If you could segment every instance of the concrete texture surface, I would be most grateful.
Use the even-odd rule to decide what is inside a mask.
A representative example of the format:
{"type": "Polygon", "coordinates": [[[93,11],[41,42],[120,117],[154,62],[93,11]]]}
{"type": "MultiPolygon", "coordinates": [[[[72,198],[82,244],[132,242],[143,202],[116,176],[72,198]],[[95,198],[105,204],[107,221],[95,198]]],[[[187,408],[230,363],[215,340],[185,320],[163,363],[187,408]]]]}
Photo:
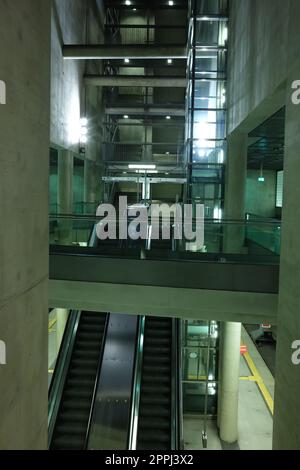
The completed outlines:
{"type": "Polygon", "coordinates": [[[48,192],[49,142],[50,50],[50,1],[26,0],[12,0],[8,2],[2,0],[0,20],[0,75],[7,85],[7,104],[0,107],[0,211],[2,228],[0,234],[0,337],[7,345],[7,366],[0,366],[0,449],[41,449],[47,446],[47,365],[48,263],[48,192]]]}

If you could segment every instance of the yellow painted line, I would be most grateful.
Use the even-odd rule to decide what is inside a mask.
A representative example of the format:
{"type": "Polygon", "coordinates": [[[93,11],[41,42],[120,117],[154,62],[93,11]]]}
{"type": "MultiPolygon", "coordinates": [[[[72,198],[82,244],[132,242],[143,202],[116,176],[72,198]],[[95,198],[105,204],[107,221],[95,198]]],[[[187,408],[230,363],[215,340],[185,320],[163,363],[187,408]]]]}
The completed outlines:
{"type": "Polygon", "coordinates": [[[50,333],[57,322],[57,319],[52,319],[50,322],[49,320],[48,329],[50,333]]]}
{"type": "Polygon", "coordinates": [[[187,380],[201,381],[204,380],[206,381],[207,379],[207,377],[205,376],[189,375],[188,374],[188,378],[187,380]]]}
{"type": "Polygon", "coordinates": [[[244,356],[244,357],[250,370],[253,375],[261,393],[272,415],[273,415],[274,411],[274,402],[272,397],[264,383],[264,382],[255,365],[249,353],[248,352],[242,355],[244,356]]]}
{"type": "Polygon", "coordinates": [[[255,381],[257,381],[256,377],[252,376],[242,376],[241,375],[240,380],[249,381],[257,382],[255,381]]]}

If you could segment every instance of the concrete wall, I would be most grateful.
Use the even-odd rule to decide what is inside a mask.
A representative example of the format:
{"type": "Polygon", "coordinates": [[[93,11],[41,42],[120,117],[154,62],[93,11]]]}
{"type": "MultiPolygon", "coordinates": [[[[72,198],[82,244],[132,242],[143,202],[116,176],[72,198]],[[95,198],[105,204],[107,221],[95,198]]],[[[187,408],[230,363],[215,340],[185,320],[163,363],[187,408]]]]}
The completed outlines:
{"type": "Polygon", "coordinates": [[[228,80],[228,129],[230,134],[239,126],[245,127],[246,132],[250,130],[281,107],[285,102],[286,79],[294,61],[298,54],[299,42],[299,26],[296,22],[292,23],[293,11],[296,6],[295,0],[286,0],[284,3],[280,0],[231,0],[230,5],[228,80]]]}
{"type": "Polygon", "coordinates": [[[298,182],[300,171],[299,151],[300,147],[300,107],[291,104],[291,83],[300,79],[300,65],[299,56],[300,30],[299,26],[300,8],[300,0],[288,0],[284,3],[279,0],[231,0],[229,72],[229,91],[228,102],[229,114],[228,129],[230,134],[236,131],[248,132],[270,116],[283,105],[287,106],[284,171],[284,196],[279,304],[277,344],[274,431],[274,449],[300,449],[300,366],[292,365],[292,342],[300,339],[299,292],[300,278],[299,211],[300,191],[298,182]]]}
{"type": "Polygon", "coordinates": [[[85,43],[85,30],[86,2],[79,0],[54,0],[52,10],[52,23],[51,32],[52,36],[51,45],[51,143],[66,149],[74,150],[77,153],[80,131],[80,123],[82,92],[82,79],[84,71],[84,61],[64,60],[62,56],[62,43],[85,43]]]}
{"type": "Polygon", "coordinates": [[[265,179],[264,183],[258,181],[260,174],[260,170],[248,170],[247,174],[246,195],[246,199],[245,212],[264,217],[275,217],[276,213],[275,205],[276,201],[276,171],[264,171],[263,174],[265,179]]]}
{"type": "MultiPolygon", "coordinates": [[[[275,399],[274,430],[274,449],[300,449],[300,365],[293,364],[291,358],[293,352],[292,343],[296,340],[300,340],[300,317],[299,313],[300,297],[300,239],[299,235],[300,229],[300,188],[299,184],[300,166],[299,152],[300,148],[300,105],[293,105],[290,98],[291,94],[290,89],[292,81],[300,79],[300,59],[289,77],[289,85],[287,95],[286,136],[285,135],[284,190],[282,240],[280,274],[280,285],[276,366],[275,399]]],[[[300,2],[295,1],[293,21],[300,17],[300,2]]]]}
{"type": "Polygon", "coordinates": [[[7,104],[0,107],[0,211],[2,226],[0,234],[0,338],[7,343],[7,365],[0,367],[0,449],[42,449],[47,447],[47,383],[48,263],[48,198],[49,138],[50,52],[50,0],[9,0],[0,0],[0,78],[7,83],[7,104]]]}

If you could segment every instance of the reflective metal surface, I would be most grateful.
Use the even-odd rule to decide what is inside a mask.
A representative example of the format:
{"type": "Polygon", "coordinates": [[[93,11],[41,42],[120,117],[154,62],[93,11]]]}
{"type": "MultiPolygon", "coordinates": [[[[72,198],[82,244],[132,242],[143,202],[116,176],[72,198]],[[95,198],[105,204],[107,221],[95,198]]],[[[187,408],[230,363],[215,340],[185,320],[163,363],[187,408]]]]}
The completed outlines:
{"type": "Polygon", "coordinates": [[[142,367],[143,357],[144,338],[145,322],[145,316],[139,317],[138,334],[137,345],[134,374],[133,389],[131,411],[130,426],[129,437],[129,441],[128,450],[136,450],[137,446],[138,421],[139,417],[140,394],[141,388],[142,367]]]}
{"type": "Polygon", "coordinates": [[[135,355],[137,328],[138,317],[132,315],[128,316],[123,314],[115,314],[110,316],[102,364],[91,423],[90,434],[88,445],[88,449],[93,450],[127,450],[131,407],[132,386],[135,361],[135,355]]]}

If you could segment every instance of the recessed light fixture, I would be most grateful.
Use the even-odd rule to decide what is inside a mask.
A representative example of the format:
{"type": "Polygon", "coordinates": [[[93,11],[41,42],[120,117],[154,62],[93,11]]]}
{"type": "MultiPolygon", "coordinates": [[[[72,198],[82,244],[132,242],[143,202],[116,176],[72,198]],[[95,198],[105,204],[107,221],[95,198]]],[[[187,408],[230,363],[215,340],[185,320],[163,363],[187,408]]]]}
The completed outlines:
{"type": "Polygon", "coordinates": [[[125,119],[129,119],[129,116],[128,115],[124,115],[123,118],[125,119]]]}
{"type": "Polygon", "coordinates": [[[166,152],[166,155],[170,155],[170,152],[166,152]]]}
{"type": "Polygon", "coordinates": [[[130,0],[126,0],[125,3],[128,7],[129,6],[131,5],[131,1],[130,0]]]}
{"type": "Polygon", "coordinates": [[[172,64],[173,62],[173,60],[172,59],[168,59],[167,62],[168,64],[172,64]]]}
{"type": "Polygon", "coordinates": [[[169,0],[168,4],[170,5],[168,6],[174,6],[174,1],[173,0],[169,0]]]}
{"type": "Polygon", "coordinates": [[[141,174],[147,174],[145,173],[152,174],[156,174],[159,172],[156,170],[136,170],[136,173],[141,174]]]}
{"type": "Polygon", "coordinates": [[[166,116],[166,119],[169,120],[171,119],[171,116],[166,116]]]}
{"type": "Polygon", "coordinates": [[[129,58],[125,58],[124,61],[124,62],[128,64],[129,62],[130,64],[130,59],[129,58]]]}

